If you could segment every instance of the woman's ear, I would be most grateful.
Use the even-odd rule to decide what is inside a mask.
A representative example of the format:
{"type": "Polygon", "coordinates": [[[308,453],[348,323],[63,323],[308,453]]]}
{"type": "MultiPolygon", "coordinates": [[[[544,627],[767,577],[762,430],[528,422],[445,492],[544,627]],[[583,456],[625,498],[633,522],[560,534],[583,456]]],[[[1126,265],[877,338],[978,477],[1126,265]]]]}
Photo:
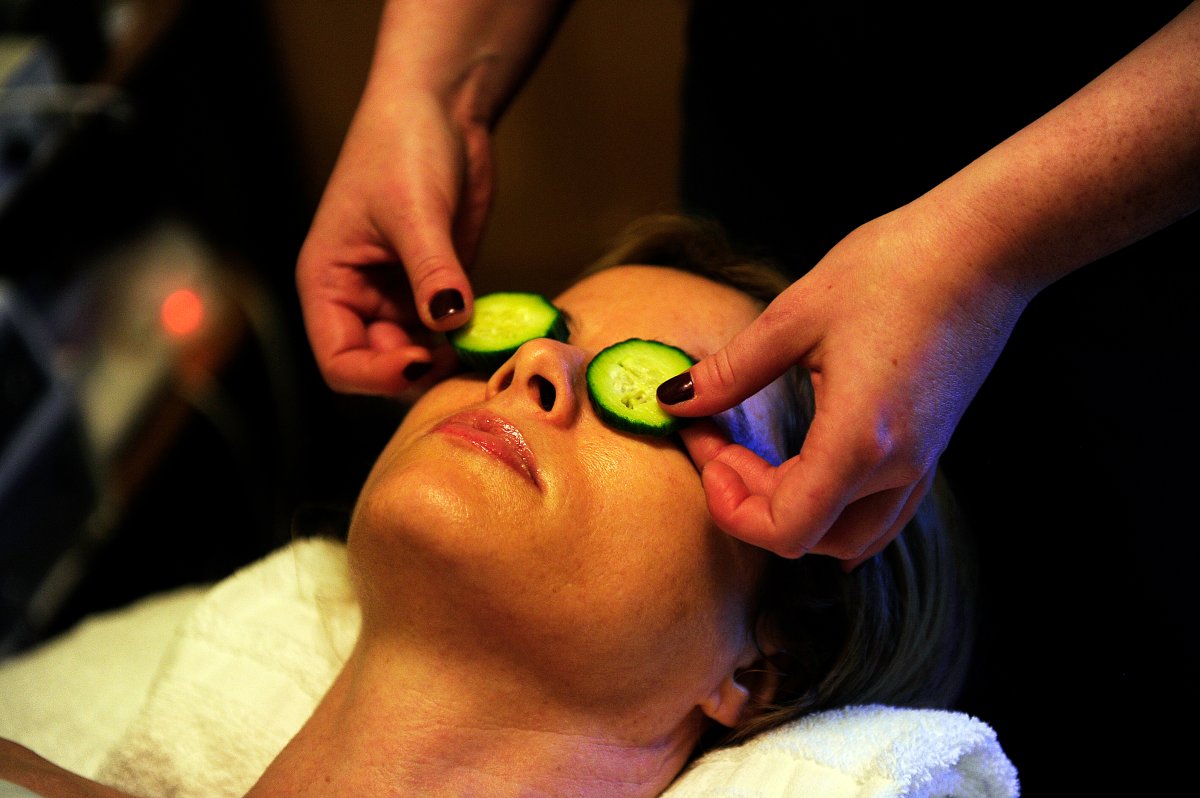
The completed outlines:
{"type": "Polygon", "coordinates": [[[749,688],[738,680],[740,670],[725,676],[713,691],[699,706],[708,718],[725,727],[732,728],[738,724],[750,702],[751,694],[749,688]]]}
{"type": "Polygon", "coordinates": [[[767,705],[773,700],[779,681],[779,672],[772,663],[770,655],[756,651],[754,660],[725,676],[700,707],[708,718],[728,728],[734,728],[747,717],[747,713],[767,705]]]}

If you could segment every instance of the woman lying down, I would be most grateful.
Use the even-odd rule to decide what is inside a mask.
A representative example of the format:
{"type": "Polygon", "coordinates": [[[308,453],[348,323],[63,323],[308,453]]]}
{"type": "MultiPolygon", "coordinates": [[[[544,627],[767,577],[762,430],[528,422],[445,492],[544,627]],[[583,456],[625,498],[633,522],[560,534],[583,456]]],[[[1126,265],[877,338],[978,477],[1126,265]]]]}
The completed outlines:
{"type": "MultiPolygon", "coordinates": [[[[658,438],[620,432],[599,418],[590,401],[584,372],[599,350],[631,337],[667,342],[698,358],[716,350],[753,319],[787,281],[766,267],[738,261],[707,231],[682,220],[655,219],[643,226],[585,276],[553,300],[569,321],[568,340],[532,339],[491,374],[463,374],[436,385],[413,406],[374,466],[354,507],[345,553],[361,613],[361,631],[341,670],[308,719],[248,790],[251,796],[657,796],[704,751],[742,741],[814,711],[856,704],[943,706],[954,696],[965,650],[960,554],[933,496],[900,539],[849,575],[824,556],[786,561],[720,533],[708,516],[699,476],[677,436],[658,438]]],[[[795,373],[780,379],[720,422],[733,438],[778,461],[797,451],[803,434],[806,381],[795,373]]],[[[58,769],[26,749],[6,742],[0,756],[0,777],[45,795],[126,795],[58,769]]]]}

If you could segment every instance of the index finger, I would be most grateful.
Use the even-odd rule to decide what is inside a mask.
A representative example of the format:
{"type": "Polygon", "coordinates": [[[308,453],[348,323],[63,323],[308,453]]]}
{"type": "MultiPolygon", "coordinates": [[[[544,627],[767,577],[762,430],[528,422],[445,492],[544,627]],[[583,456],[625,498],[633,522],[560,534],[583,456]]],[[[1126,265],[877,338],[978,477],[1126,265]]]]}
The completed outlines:
{"type": "Polygon", "coordinates": [[[733,407],[769,384],[800,360],[804,352],[802,330],[796,329],[799,320],[790,314],[782,295],[745,328],[740,331],[721,349],[699,361],[687,371],[661,385],[658,392],[659,403],[670,413],[681,416],[710,416],[733,407]]]}

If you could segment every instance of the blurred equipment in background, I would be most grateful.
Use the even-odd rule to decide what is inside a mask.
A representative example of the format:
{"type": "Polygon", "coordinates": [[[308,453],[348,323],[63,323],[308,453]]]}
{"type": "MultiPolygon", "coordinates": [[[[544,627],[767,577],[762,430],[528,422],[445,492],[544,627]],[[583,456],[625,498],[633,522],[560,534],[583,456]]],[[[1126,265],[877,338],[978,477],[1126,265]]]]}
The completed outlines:
{"type": "Polygon", "coordinates": [[[230,0],[0,0],[0,657],[39,641],[85,615],[183,584],[215,580],[287,539],[295,494],[305,376],[294,367],[303,346],[291,279],[294,257],[308,219],[259,4],[230,0]]]}
{"type": "MultiPolygon", "coordinates": [[[[248,451],[244,403],[221,384],[221,374],[253,332],[260,343],[271,336],[271,306],[259,288],[217,260],[186,227],[164,225],[93,264],[44,317],[9,286],[0,289],[0,482],[0,626],[5,634],[0,654],[45,631],[87,574],[96,553],[121,532],[126,512],[171,447],[177,445],[190,416],[201,416],[223,440],[229,461],[255,507],[270,506],[270,497],[258,495],[261,476],[250,464],[271,470],[265,454],[248,451]]],[[[275,351],[262,365],[273,393],[290,377],[278,369],[288,361],[275,351]]],[[[156,568],[159,563],[136,557],[139,567],[156,568]]],[[[260,516],[252,519],[271,529],[272,518],[260,516]]],[[[287,441],[282,429],[275,438],[287,441]]]]}
{"type": "Polygon", "coordinates": [[[26,619],[41,612],[34,608],[39,587],[64,552],[73,548],[73,538],[93,506],[95,492],[84,433],[73,389],[54,367],[52,348],[46,329],[11,287],[0,284],[0,655],[15,647],[35,623],[26,619]]]}
{"type": "Polygon", "coordinates": [[[64,121],[50,109],[55,103],[55,88],[63,80],[55,58],[43,41],[32,37],[0,36],[0,210],[39,164],[48,160],[58,142],[62,140],[64,121]]]}

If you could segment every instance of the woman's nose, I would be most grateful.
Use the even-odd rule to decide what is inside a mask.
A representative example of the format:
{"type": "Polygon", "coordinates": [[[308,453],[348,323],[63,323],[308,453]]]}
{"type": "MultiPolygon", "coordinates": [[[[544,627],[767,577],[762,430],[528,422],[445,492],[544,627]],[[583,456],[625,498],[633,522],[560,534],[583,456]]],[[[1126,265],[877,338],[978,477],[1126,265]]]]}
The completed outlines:
{"type": "Polygon", "coordinates": [[[511,358],[492,375],[487,384],[487,396],[489,400],[504,392],[512,392],[519,401],[531,403],[553,423],[566,426],[574,422],[579,412],[586,356],[582,349],[547,338],[537,338],[523,344],[511,358]]]}

